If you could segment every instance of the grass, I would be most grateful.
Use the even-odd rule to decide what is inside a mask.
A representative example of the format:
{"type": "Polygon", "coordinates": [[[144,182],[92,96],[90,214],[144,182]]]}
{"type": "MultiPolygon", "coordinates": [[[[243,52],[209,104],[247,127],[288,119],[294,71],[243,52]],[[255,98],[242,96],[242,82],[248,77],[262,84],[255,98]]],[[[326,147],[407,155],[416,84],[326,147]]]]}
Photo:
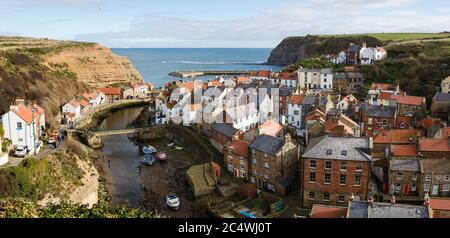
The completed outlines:
{"type": "Polygon", "coordinates": [[[450,33],[363,33],[361,34],[350,34],[328,35],[322,35],[320,36],[327,37],[339,37],[360,36],[368,36],[376,38],[383,41],[398,41],[422,39],[435,38],[445,38],[450,37],[450,33]]]}

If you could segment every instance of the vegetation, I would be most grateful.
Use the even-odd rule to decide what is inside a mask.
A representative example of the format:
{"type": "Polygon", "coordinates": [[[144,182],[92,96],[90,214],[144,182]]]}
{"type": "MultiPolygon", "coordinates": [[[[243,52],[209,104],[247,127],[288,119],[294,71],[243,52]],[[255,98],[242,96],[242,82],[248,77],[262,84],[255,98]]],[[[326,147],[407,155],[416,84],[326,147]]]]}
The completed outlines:
{"type": "Polygon", "coordinates": [[[360,36],[368,36],[376,38],[383,41],[398,41],[428,39],[444,38],[448,38],[450,37],[450,33],[446,32],[442,33],[378,33],[356,34],[351,34],[329,35],[321,35],[324,37],[339,37],[360,36]]]}
{"type": "Polygon", "coordinates": [[[20,198],[9,198],[0,200],[0,218],[157,218],[161,216],[158,213],[154,212],[143,211],[138,209],[134,209],[128,208],[122,205],[113,207],[104,202],[97,204],[90,208],[86,205],[69,203],[65,202],[59,204],[49,205],[42,207],[26,199],[20,198]]]}
{"type": "Polygon", "coordinates": [[[338,65],[330,63],[330,62],[323,58],[309,58],[304,60],[303,60],[296,63],[283,68],[283,71],[288,72],[293,72],[297,70],[301,66],[305,68],[332,68],[336,71],[342,70],[344,66],[342,65],[338,65]]]}

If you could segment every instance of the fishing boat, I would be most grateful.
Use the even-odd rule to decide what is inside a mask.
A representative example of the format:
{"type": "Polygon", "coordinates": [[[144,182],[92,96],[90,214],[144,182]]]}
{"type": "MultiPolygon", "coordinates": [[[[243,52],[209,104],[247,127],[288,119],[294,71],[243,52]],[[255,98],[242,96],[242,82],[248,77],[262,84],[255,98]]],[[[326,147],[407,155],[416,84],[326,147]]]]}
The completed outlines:
{"type": "Polygon", "coordinates": [[[157,152],[157,151],[153,146],[149,145],[150,146],[144,146],[142,150],[144,154],[153,154],[157,152]]]}
{"type": "Polygon", "coordinates": [[[156,154],[156,158],[161,161],[165,161],[167,159],[167,155],[163,152],[159,152],[156,154]]]}

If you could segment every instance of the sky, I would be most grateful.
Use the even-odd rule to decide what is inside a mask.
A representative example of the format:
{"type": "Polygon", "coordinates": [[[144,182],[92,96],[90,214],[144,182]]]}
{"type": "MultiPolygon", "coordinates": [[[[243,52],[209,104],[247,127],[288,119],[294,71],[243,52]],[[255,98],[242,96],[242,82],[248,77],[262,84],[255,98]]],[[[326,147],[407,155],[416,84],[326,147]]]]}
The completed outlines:
{"type": "Polygon", "coordinates": [[[206,48],[210,47],[225,48],[274,48],[284,37],[311,34],[375,33],[386,32],[433,32],[450,31],[450,1],[446,0],[17,0],[16,0],[0,0],[0,35],[16,35],[57,39],[96,42],[115,48],[136,47],[159,48],[206,48]]]}

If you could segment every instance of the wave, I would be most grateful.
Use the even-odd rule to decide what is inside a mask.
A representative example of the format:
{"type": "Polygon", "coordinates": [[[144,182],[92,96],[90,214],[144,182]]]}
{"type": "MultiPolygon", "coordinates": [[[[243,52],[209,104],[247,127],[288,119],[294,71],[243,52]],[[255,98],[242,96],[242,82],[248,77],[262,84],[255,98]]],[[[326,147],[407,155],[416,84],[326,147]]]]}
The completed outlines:
{"type": "Polygon", "coordinates": [[[224,61],[213,61],[209,62],[193,61],[163,61],[160,63],[165,64],[180,64],[199,65],[261,65],[265,63],[265,61],[253,62],[242,62],[224,61]]]}

